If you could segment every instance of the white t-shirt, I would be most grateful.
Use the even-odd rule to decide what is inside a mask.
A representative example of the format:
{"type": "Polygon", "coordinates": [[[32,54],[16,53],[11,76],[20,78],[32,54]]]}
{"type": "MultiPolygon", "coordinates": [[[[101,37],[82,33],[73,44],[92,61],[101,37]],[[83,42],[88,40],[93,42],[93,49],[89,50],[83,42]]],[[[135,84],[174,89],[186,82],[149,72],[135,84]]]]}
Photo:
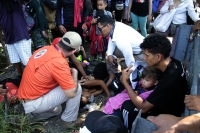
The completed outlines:
{"type": "Polygon", "coordinates": [[[109,55],[113,55],[113,53],[116,47],[121,51],[125,59],[126,65],[129,66],[132,64],[134,64],[135,60],[133,56],[133,54],[137,54],[141,52],[140,45],[143,42],[144,38],[141,34],[131,27],[120,22],[115,22],[115,28],[113,34],[113,38],[109,37],[108,48],[106,54],[107,52],[107,56],[109,55]]]}
{"type": "MultiPolygon", "coordinates": [[[[183,2],[176,7],[176,11],[172,21],[173,24],[183,24],[187,22],[186,10],[187,12],[188,10],[188,14],[195,23],[198,19],[199,21],[199,18],[196,12],[195,11],[194,7],[193,2],[192,0],[187,0],[183,2]]],[[[161,8],[160,12],[161,14],[165,13],[170,11],[168,9],[171,3],[170,1],[166,1],[163,7],[161,8]]]]}

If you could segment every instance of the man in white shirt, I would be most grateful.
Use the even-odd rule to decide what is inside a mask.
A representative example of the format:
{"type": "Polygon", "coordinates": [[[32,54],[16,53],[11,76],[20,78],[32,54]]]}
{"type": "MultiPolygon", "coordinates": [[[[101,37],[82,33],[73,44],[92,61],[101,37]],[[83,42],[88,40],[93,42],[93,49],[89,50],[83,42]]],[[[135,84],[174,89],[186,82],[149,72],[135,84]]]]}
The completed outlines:
{"type": "Polygon", "coordinates": [[[98,28],[100,32],[101,32],[103,36],[109,36],[108,48],[106,53],[107,55],[107,66],[108,72],[109,74],[116,73],[117,71],[116,67],[113,66],[115,65],[114,63],[115,61],[113,55],[114,55],[119,58],[125,58],[125,60],[126,66],[130,66],[132,63],[134,67],[133,68],[134,70],[137,66],[135,64],[135,60],[143,60],[143,57],[141,53],[142,51],[139,46],[143,41],[144,39],[144,37],[139,33],[131,27],[124,24],[120,22],[114,22],[116,21],[109,16],[105,15],[103,16],[101,16],[98,20],[98,28]],[[109,70],[112,69],[111,71],[109,70]]]}

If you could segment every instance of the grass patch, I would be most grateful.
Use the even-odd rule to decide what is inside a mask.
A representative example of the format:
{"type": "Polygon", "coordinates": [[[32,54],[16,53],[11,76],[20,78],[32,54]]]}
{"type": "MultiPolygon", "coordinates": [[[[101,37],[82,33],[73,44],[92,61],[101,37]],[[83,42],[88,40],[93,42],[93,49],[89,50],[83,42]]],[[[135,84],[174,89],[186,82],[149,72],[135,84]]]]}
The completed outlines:
{"type": "Polygon", "coordinates": [[[3,115],[5,114],[4,109],[4,103],[0,103],[0,133],[45,133],[47,132],[43,126],[42,123],[30,123],[25,115],[19,114],[15,112],[13,108],[10,107],[8,111],[8,115],[7,116],[3,115]]]}

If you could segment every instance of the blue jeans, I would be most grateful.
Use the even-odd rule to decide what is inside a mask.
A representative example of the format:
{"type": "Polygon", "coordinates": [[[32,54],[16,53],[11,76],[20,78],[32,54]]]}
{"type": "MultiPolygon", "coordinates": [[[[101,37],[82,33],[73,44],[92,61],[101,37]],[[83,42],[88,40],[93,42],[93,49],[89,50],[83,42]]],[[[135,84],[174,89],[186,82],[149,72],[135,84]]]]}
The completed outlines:
{"type": "Polygon", "coordinates": [[[141,31],[142,36],[146,37],[147,35],[146,27],[147,19],[148,16],[143,16],[145,17],[135,15],[135,14],[131,12],[130,17],[131,15],[132,22],[132,26],[136,31],[138,27],[138,23],[139,24],[139,28],[141,31]]]}

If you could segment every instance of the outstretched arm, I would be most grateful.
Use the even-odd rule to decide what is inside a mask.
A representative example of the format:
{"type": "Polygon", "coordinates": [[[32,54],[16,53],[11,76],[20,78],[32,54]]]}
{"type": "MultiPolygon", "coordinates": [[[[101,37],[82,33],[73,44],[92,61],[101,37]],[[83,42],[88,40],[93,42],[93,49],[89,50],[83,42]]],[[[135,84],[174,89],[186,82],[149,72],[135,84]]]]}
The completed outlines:
{"type": "Polygon", "coordinates": [[[79,62],[74,54],[73,53],[70,57],[71,60],[80,72],[82,75],[82,76],[86,76],[86,74],[80,62],[79,62]]]}
{"type": "Polygon", "coordinates": [[[158,116],[154,117],[155,116],[148,116],[150,117],[146,118],[158,126],[159,129],[152,133],[176,133],[187,132],[191,132],[200,133],[200,113],[196,114],[194,114],[190,116],[184,117],[178,117],[171,115],[162,114],[158,116]]]}
{"type": "Polygon", "coordinates": [[[107,95],[107,97],[110,97],[110,94],[108,89],[106,85],[103,80],[97,80],[93,79],[95,80],[86,80],[80,84],[82,85],[91,87],[92,86],[101,86],[101,87],[105,92],[107,95]]]}

